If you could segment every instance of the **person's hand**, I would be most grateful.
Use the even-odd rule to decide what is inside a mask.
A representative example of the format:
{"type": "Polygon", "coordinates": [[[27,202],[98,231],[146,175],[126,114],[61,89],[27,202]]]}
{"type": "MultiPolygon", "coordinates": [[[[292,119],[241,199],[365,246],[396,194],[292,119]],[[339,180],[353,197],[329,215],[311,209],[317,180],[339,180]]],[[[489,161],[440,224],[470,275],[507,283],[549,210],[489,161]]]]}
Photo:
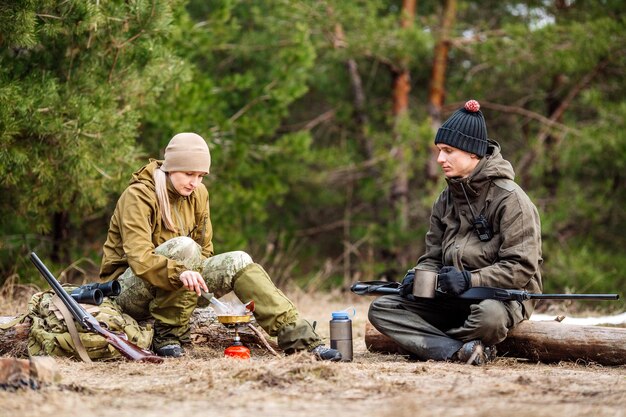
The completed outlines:
{"type": "Polygon", "coordinates": [[[399,287],[399,295],[405,297],[411,294],[412,294],[415,277],[415,271],[413,270],[409,270],[406,274],[402,281],[400,286],[399,287]]]}
{"type": "Polygon", "coordinates": [[[200,297],[202,291],[208,292],[208,288],[202,276],[199,272],[187,270],[180,274],[179,278],[185,288],[186,288],[190,291],[194,291],[200,297]]]}
{"type": "Polygon", "coordinates": [[[445,266],[440,269],[438,276],[438,286],[440,291],[449,295],[458,295],[471,288],[471,273],[467,271],[461,271],[453,266],[445,266]]]}

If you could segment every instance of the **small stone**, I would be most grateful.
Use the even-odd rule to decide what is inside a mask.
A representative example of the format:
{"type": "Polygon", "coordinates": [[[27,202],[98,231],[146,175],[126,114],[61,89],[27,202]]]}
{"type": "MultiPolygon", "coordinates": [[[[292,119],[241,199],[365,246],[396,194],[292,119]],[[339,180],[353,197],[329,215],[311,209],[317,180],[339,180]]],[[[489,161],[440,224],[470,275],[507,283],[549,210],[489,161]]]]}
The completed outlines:
{"type": "Polygon", "coordinates": [[[0,358],[0,388],[7,389],[16,389],[30,386],[30,365],[29,360],[13,358],[0,358]]]}
{"type": "Polygon", "coordinates": [[[32,380],[37,382],[40,385],[59,383],[61,379],[60,373],[58,371],[57,364],[54,358],[49,356],[36,356],[30,358],[30,376],[32,380]]]}

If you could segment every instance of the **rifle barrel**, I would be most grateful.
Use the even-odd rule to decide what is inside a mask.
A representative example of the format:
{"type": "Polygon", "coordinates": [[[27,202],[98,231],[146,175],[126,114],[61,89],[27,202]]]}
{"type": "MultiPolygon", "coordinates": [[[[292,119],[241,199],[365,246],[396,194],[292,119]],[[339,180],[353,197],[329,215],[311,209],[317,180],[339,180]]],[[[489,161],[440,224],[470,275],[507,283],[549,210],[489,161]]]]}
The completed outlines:
{"type": "Polygon", "coordinates": [[[31,251],[30,258],[33,263],[52,288],[57,295],[61,298],[76,321],[80,323],[81,325],[86,326],[86,320],[87,314],[84,310],[63,288],[53,275],[34,252],[31,251]]]}
{"type": "Polygon", "coordinates": [[[529,298],[534,299],[548,299],[565,300],[569,299],[576,300],[619,300],[619,294],[534,294],[528,293],[529,298]]]}
{"type": "MultiPolygon", "coordinates": [[[[489,299],[502,300],[500,301],[515,300],[522,301],[530,299],[578,300],[619,300],[619,294],[551,294],[529,293],[523,290],[514,290],[491,287],[485,287],[479,286],[471,288],[457,297],[461,299],[473,299],[478,300],[489,299]]],[[[356,282],[351,287],[351,291],[359,295],[376,295],[399,294],[399,288],[390,284],[380,284],[380,282],[369,283],[365,282],[356,282]]]]}

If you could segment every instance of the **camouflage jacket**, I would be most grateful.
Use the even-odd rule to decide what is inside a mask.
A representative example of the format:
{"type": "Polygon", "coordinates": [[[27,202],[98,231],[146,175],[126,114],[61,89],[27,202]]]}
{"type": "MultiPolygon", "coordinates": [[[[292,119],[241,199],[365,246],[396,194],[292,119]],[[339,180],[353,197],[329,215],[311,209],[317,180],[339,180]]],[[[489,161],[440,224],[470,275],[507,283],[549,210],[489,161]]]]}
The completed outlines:
{"type": "MultiPolygon", "coordinates": [[[[470,271],[472,286],[488,286],[512,289],[522,289],[535,293],[542,292],[541,264],[542,259],[540,218],[537,209],[526,194],[514,181],[514,172],[511,164],[501,156],[499,144],[491,140],[488,155],[483,158],[470,176],[462,179],[447,179],[448,185],[434,203],[430,220],[429,230],[426,236],[426,251],[417,262],[419,268],[438,272],[442,266],[451,265],[470,271]],[[484,215],[493,232],[492,240],[481,242],[473,227],[472,209],[476,217],[484,215]]],[[[525,302],[526,316],[530,316],[534,302],[525,302]]]]}
{"type": "Polygon", "coordinates": [[[180,196],[168,180],[168,192],[172,216],[178,228],[178,234],[168,230],[163,223],[157,201],[153,176],[154,171],[163,161],[150,160],[150,163],[133,174],[130,184],[120,197],[110,222],[107,238],[103,248],[103,257],[100,272],[100,278],[105,281],[116,279],[130,266],[134,274],[157,287],[170,291],[180,288],[182,284],[178,278],[186,268],[180,263],[155,253],[155,248],[171,238],[178,236],[187,236],[192,238],[202,247],[202,254],[207,257],[213,256],[212,233],[209,208],[209,196],[206,187],[202,184],[188,197],[180,196]]]}

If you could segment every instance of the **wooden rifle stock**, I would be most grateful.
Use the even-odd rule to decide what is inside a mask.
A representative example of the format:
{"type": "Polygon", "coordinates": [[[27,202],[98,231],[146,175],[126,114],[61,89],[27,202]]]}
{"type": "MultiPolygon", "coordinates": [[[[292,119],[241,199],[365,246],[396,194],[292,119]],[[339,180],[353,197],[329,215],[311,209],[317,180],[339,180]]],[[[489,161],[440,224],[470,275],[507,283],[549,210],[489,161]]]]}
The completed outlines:
{"type": "Polygon", "coordinates": [[[135,361],[142,361],[154,363],[159,363],[163,362],[163,358],[157,356],[148,350],[139,347],[128,340],[126,335],[113,332],[105,328],[94,316],[89,313],[69,294],[64,289],[35,253],[31,251],[30,259],[58,296],[77,322],[86,329],[101,336],[124,356],[129,359],[135,361]]]}

